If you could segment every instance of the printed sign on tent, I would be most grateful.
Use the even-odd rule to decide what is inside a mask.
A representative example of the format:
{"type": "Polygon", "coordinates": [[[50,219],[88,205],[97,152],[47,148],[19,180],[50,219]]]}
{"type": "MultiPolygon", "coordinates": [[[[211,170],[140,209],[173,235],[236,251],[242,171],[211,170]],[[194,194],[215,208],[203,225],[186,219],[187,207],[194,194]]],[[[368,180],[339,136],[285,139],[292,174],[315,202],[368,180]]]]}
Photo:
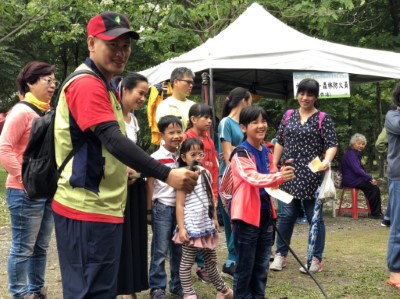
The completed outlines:
{"type": "Polygon", "coordinates": [[[350,86],[349,75],[348,73],[328,72],[293,72],[294,95],[296,96],[297,92],[297,88],[300,81],[306,78],[310,78],[314,79],[319,82],[320,87],[319,92],[319,98],[350,98],[350,86]]]}

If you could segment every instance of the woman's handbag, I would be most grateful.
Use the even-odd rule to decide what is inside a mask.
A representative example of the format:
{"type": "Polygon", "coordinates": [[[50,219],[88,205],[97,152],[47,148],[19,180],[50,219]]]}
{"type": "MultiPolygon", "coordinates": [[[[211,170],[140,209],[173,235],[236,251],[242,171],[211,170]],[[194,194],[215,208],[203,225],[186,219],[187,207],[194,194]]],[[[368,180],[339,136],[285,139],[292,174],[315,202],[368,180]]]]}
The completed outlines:
{"type": "Polygon", "coordinates": [[[318,197],[318,198],[322,203],[327,201],[328,200],[336,199],[336,190],[333,179],[332,178],[332,172],[330,166],[329,168],[325,173],[322,183],[320,187],[320,191],[318,197]]]}

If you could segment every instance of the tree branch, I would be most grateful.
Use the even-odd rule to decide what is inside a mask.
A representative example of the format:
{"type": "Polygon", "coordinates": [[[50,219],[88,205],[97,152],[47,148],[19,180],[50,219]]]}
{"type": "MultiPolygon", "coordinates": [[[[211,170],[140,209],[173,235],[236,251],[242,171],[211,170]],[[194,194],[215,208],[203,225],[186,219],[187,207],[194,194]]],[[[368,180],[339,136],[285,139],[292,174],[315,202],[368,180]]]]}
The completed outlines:
{"type": "MultiPolygon", "coordinates": [[[[37,14],[31,17],[26,20],[21,24],[9,33],[0,39],[0,44],[6,40],[6,39],[15,34],[29,24],[35,22],[42,20],[45,16],[49,13],[50,9],[47,9],[43,14],[37,17],[37,14]]],[[[38,13],[39,15],[39,12],[38,13]]]]}

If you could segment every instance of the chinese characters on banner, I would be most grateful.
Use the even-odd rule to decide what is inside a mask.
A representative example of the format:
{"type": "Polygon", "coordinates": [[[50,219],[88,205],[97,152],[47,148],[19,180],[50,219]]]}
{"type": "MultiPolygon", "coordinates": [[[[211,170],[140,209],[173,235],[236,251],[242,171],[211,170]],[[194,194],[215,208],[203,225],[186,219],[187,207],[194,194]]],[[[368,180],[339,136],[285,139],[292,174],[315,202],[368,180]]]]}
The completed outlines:
{"type": "Polygon", "coordinates": [[[298,94],[297,93],[297,87],[300,81],[306,78],[310,78],[314,79],[319,82],[320,87],[319,92],[319,98],[346,98],[350,97],[350,86],[349,77],[348,73],[317,72],[293,72],[294,95],[298,94]]]}

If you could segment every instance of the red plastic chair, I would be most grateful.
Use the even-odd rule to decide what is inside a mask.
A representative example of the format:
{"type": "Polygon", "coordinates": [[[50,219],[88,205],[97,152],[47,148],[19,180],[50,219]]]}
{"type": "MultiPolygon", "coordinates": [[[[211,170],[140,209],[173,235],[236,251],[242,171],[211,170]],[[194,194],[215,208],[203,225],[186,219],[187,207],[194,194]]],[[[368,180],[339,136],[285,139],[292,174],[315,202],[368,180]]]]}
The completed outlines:
{"type": "Polygon", "coordinates": [[[368,199],[364,195],[364,197],[366,204],[366,208],[362,208],[358,207],[358,193],[359,189],[350,187],[347,187],[343,186],[343,189],[340,198],[340,202],[338,212],[338,216],[339,216],[344,212],[350,212],[352,216],[353,219],[358,219],[358,214],[361,213],[368,213],[369,216],[371,213],[370,205],[368,199]],[[344,194],[348,191],[352,192],[351,193],[351,207],[347,208],[343,208],[343,204],[344,194]]]}

